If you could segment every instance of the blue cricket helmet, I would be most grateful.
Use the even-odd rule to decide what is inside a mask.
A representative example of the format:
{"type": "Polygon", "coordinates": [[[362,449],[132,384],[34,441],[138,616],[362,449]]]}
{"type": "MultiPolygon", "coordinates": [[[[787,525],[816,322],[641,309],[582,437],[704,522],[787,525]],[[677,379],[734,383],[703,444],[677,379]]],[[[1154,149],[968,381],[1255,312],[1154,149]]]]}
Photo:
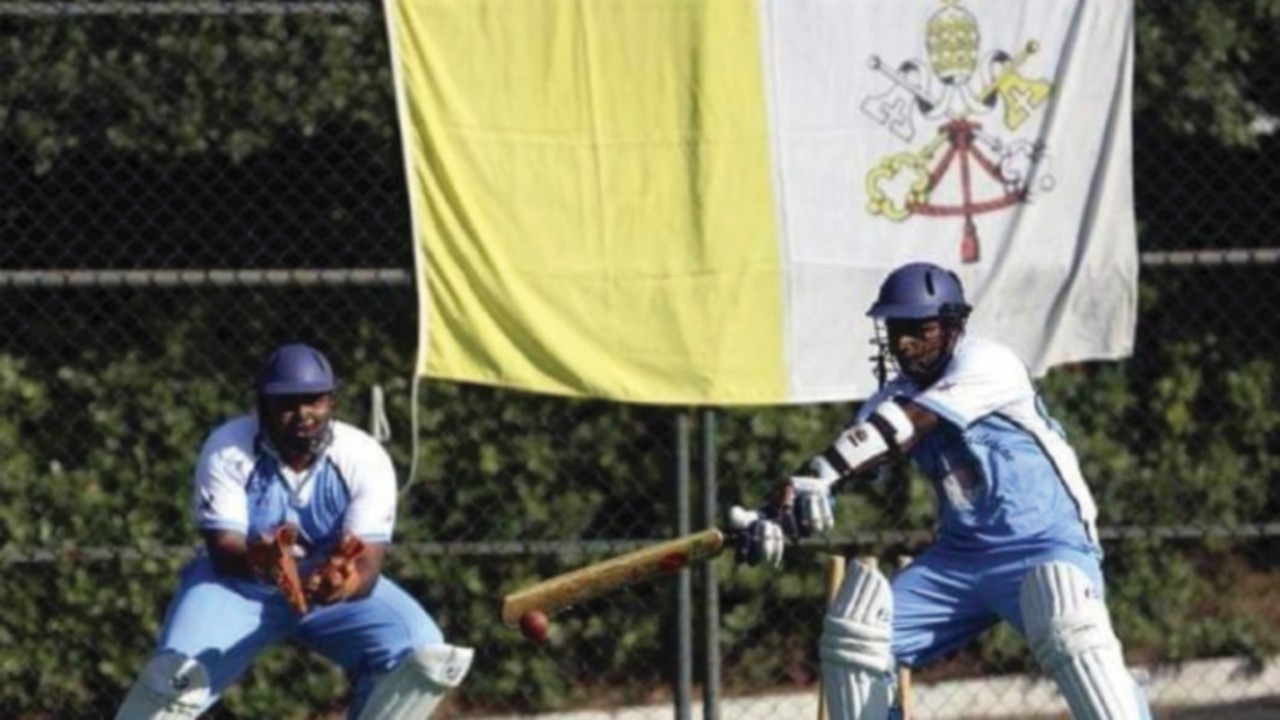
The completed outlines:
{"type": "Polygon", "coordinates": [[[917,262],[904,265],[894,270],[881,285],[878,296],[868,312],[868,316],[879,319],[923,319],[936,317],[955,319],[965,319],[972,309],[965,299],[963,288],[955,273],[932,263],[917,262]]]}
{"type": "Polygon", "coordinates": [[[257,377],[256,385],[259,393],[266,396],[315,394],[333,392],[338,384],[329,361],[321,352],[305,344],[295,343],[281,346],[272,352],[264,361],[257,377]]]}

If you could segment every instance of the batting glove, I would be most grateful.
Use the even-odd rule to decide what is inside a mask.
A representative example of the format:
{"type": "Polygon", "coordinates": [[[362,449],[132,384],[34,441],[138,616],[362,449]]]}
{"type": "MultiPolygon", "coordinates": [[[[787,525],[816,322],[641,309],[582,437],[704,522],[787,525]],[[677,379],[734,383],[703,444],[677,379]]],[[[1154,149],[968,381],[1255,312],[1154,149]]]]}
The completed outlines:
{"type": "Polygon", "coordinates": [[[758,512],[747,510],[739,506],[734,506],[730,512],[730,523],[738,532],[735,553],[738,562],[754,565],[763,563],[774,568],[781,567],[785,546],[785,535],[781,526],[758,512]]]}
{"type": "Polygon", "coordinates": [[[808,477],[790,477],[789,482],[794,492],[793,510],[797,533],[802,538],[813,534],[826,532],[834,526],[833,499],[830,491],[831,481],[808,477]]]}

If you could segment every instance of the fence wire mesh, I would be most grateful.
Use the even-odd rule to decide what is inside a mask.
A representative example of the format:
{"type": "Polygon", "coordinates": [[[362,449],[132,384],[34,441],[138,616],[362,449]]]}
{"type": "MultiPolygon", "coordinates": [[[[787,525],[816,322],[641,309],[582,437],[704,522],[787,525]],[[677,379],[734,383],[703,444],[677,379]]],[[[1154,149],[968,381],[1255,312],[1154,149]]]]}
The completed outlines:
{"type": "MultiPolygon", "coordinates": [[[[817,644],[824,604],[824,557],[877,556],[886,567],[918,551],[933,527],[931,491],[907,472],[840,502],[838,537],[802,543],[781,573],[738,567],[726,556],[677,581],[640,585],[558,615],[546,645],[528,643],[497,619],[502,595],[524,584],[707,522],[733,502],[758,500],[763,482],[790,469],[844,424],[853,408],[831,406],[696,412],[544,397],[409,378],[418,336],[407,209],[381,9],[366,3],[240,2],[32,2],[0,2],[0,314],[7,330],[0,370],[0,717],[110,718],[152,649],[180,568],[196,551],[189,482],[201,440],[217,423],[251,407],[251,378],[262,352],[286,339],[306,339],[329,353],[341,377],[339,416],[363,427],[384,412],[393,431],[387,445],[404,484],[396,546],[387,570],[431,611],[451,641],[479,649],[474,672],[436,717],[509,718],[813,717],[817,707],[817,644]],[[680,594],[693,599],[691,618],[681,613],[680,594]]],[[[1277,137],[1280,64],[1269,2],[1199,3],[1140,4],[1135,127],[1136,188],[1144,266],[1137,350],[1128,361],[1059,368],[1041,383],[1051,408],[1071,434],[1102,510],[1110,600],[1116,627],[1161,717],[1280,717],[1280,609],[1277,370],[1277,137]]],[[[919,718],[1045,717],[1065,714],[1018,637],[1003,628],[915,678],[919,718]]],[[[223,718],[344,717],[347,683],[332,664],[290,645],[271,649],[208,715],[223,718]]]]}

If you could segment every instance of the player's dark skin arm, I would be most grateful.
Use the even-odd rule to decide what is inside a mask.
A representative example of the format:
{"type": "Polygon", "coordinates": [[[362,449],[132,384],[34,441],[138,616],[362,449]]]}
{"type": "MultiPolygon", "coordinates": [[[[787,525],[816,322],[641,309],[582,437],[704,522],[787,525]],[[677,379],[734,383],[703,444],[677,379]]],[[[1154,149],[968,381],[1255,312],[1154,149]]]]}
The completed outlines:
{"type": "Polygon", "coordinates": [[[254,580],[255,576],[248,560],[248,544],[246,536],[241,532],[226,530],[205,530],[201,532],[205,541],[205,545],[214,569],[217,574],[224,577],[234,577],[254,580]]]}
{"type": "Polygon", "coordinates": [[[386,556],[388,546],[383,543],[367,543],[364,552],[355,560],[355,568],[360,577],[359,584],[349,599],[358,599],[366,597],[372,592],[380,575],[383,563],[386,556]]]}
{"type": "Polygon", "coordinates": [[[939,422],[938,414],[914,402],[907,402],[901,405],[905,413],[915,429],[913,436],[899,448],[903,452],[907,452],[922,438],[936,428],[939,422]]]}

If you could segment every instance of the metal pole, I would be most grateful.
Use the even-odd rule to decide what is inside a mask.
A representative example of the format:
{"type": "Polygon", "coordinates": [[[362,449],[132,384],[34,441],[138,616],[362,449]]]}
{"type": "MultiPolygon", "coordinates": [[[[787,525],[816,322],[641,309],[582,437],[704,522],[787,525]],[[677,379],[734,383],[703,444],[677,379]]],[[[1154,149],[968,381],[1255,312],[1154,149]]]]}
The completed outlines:
{"type": "MultiPolygon", "coordinates": [[[[679,572],[676,585],[677,599],[677,644],[678,656],[675,701],[675,720],[691,720],[692,668],[692,599],[691,570],[686,567],[679,572]]],[[[688,411],[680,411],[676,417],[676,503],[677,536],[682,536],[691,533],[690,468],[690,419],[688,411]]]]}
{"type": "MultiPolygon", "coordinates": [[[[719,643],[719,629],[720,621],[717,566],[714,560],[703,562],[704,604],[704,648],[705,658],[703,696],[704,704],[703,711],[704,720],[720,720],[719,703],[721,687],[721,661],[719,643]]],[[[719,518],[717,496],[716,413],[714,409],[703,409],[701,413],[702,463],[703,487],[702,499],[703,527],[708,528],[717,526],[719,518]]]]}

